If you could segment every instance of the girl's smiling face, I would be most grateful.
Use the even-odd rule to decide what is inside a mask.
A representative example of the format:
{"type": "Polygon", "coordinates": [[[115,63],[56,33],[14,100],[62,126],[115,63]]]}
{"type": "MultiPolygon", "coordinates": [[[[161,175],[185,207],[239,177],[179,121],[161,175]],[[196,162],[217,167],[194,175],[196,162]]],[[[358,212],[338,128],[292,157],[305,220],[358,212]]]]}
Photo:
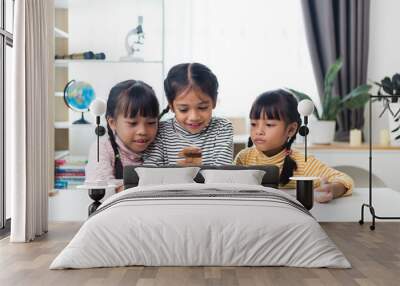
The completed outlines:
{"type": "Polygon", "coordinates": [[[187,90],[176,96],[172,103],[170,106],[171,110],[175,113],[175,117],[178,123],[186,130],[192,134],[196,134],[200,132],[207,127],[211,120],[212,116],[212,110],[214,109],[215,105],[211,97],[207,95],[197,88],[192,87],[187,90]]]}
{"type": "Polygon", "coordinates": [[[256,147],[259,151],[266,152],[272,152],[271,154],[281,151],[283,146],[290,137],[294,136],[297,130],[298,125],[296,122],[288,124],[283,120],[269,119],[266,116],[264,112],[262,118],[256,119],[251,119],[251,138],[256,147]]]}
{"type": "Polygon", "coordinates": [[[158,122],[157,118],[145,117],[139,115],[139,113],[133,118],[125,117],[121,114],[115,119],[111,117],[107,119],[109,124],[112,129],[118,136],[127,148],[136,153],[143,152],[154,140],[156,136],[158,127],[158,122]]]}

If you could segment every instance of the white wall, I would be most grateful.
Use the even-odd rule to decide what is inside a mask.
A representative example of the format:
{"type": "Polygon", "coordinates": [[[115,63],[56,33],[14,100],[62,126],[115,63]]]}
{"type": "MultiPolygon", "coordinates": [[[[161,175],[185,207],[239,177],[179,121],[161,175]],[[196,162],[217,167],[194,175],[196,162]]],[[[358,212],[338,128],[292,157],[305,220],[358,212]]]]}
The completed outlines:
{"type": "MultiPolygon", "coordinates": [[[[395,73],[400,73],[400,38],[397,31],[400,26],[400,17],[397,15],[400,10],[400,1],[396,0],[371,0],[370,25],[370,48],[369,53],[368,76],[367,78],[372,81],[379,81],[385,76],[391,76],[395,73]]],[[[389,127],[389,119],[386,113],[381,119],[377,119],[382,107],[380,103],[375,103],[373,110],[373,140],[375,143],[379,142],[379,131],[380,129],[389,127]]],[[[368,137],[368,110],[366,110],[366,125],[365,130],[368,137]]]]}
{"type": "Polygon", "coordinates": [[[223,116],[238,116],[247,118],[252,103],[259,94],[268,90],[284,87],[291,87],[307,93],[317,98],[316,89],[305,34],[300,1],[296,0],[277,1],[273,0],[254,0],[246,2],[235,0],[168,0],[166,7],[166,67],[169,68],[177,63],[198,61],[207,65],[214,71],[220,83],[219,96],[216,113],[223,116]]]}

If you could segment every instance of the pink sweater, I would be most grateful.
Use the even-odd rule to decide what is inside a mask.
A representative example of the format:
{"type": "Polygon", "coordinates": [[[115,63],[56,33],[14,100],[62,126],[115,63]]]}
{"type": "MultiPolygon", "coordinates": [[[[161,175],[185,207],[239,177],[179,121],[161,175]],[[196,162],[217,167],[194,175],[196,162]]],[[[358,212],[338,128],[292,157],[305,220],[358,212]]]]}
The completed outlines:
{"type": "MultiPolygon", "coordinates": [[[[93,143],[90,149],[89,153],[88,162],[85,169],[85,179],[88,183],[90,181],[115,179],[115,172],[114,168],[115,162],[115,156],[108,136],[100,139],[99,148],[99,162],[97,162],[97,142],[93,143]]],[[[132,165],[142,165],[143,162],[141,154],[135,153],[126,147],[118,137],[116,137],[116,142],[118,146],[121,160],[123,166],[132,165]]]]}

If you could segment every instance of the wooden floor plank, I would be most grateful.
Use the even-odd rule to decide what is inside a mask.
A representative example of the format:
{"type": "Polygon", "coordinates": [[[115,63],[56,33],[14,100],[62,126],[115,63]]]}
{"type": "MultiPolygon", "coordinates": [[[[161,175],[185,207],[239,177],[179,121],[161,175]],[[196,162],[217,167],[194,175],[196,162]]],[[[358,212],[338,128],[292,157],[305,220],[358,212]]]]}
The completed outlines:
{"type": "Polygon", "coordinates": [[[375,231],[370,231],[367,225],[360,226],[356,223],[321,223],[322,227],[350,261],[353,269],[315,269],[280,267],[145,267],[141,266],[74,270],[66,270],[50,271],[48,268],[51,262],[68,243],[80,227],[80,223],[51,223],[49,233],[31,243],[11,243],[6,239],[0,241],[0,286],[37,285],[64,285],[68,286],[79,285],[89,286],[96,285],[176,286],[186,285],[203,286],[228,285],[233,286],[298,285],[314,286],[325,285],[339,285],[384,286],[399,285],[400,261],[400,222],[379,222],[375,231]]]}

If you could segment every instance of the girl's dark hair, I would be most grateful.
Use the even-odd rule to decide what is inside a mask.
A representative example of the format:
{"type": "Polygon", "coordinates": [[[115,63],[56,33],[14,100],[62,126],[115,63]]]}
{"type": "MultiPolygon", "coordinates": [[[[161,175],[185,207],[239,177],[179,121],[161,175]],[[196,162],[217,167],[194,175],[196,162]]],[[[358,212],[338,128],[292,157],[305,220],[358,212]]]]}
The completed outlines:
{"type": "MultiPolygon", "coordinates": [[[[297,169],[297,164],[290,156],[290,151],[292,143],[295,141],[297,132],[301,124],[301,117],[297,110],[298,103],[295,97],[287,91],[280,89],[277,90],[269,91],[259,95],[253,104],[250,113],[250,119],[255,120],[265,117],[271,120],[285,120],[286,126],[294,122],[298,123],[298,128],[293,136],[287,140],[287,142],[282,146],[288,151],[286,156],[284,162],[280,176],[280,184],[285,185],[290,181],[289,178],[293,175],[293,171],[297,169]]],[[[254,145],[250,137],[249,139],[248,147],[254,145]]]]}
{"type": "MultiPolygon", "coordinates": [[[[116,119],[119,115],[123,115],[124,117],[133,118],[138,114],[144,117],[157,118],[159,113],[159,104],[153,88],[147,84],[141,81],[131,80],[127,80],[117,84],[111,88],[107,102],[107,107],[105,115],[106,119],[110,117],[116,119]]],[[[123,168],[118,148],[113,131],[112,130],[107,121],[107,128],[110,142],[114,152],[115,158],[114,170],[116,179],[122,179],[123,175],[123,168]]]]}
{"type": "MultiPolygon", "coordinates": [[[[208,95],[212,100],[215,105],[217,99],[219,83],[214,73],[206,66],[202,64],[198,63],[183,63],[175,66],[170,69],[166,78],[164,81],[164,88],[167,99],[169,104],[172,105],[173,102],[177,95],[192,87],[200,89],[204,94],[208,95]]],[[[169,106],[167,106],[160,115],[160,118],[169,111],[169,106]]]]}

